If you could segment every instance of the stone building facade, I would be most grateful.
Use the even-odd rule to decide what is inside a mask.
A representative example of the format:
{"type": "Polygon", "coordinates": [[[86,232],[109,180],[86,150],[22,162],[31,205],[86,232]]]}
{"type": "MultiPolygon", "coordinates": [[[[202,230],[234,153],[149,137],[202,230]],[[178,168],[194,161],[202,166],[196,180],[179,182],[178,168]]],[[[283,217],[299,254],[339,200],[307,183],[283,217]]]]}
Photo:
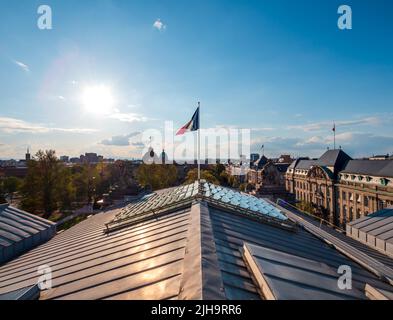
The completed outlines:
{"type": "Polygon", "coordinates": [[[255,189],[256,193],[265,197],[268,197],[274,200],[278,198],[288,199],[288,193],[286,190],[286,181],[285,174],[290,163],[281,163],[275,162],[264,157],[261,157],[250,169],[247,173],[247,182],[252,185],[255,189]]]}
{"type": "Polygon", "coordinates": [[[379,160],[354,160],[342,150],[329,150],[318,159],[314,160],[303,158],[297,159],[289,166],[285,176],[286,182],[286,189],[295,196],[296,200],[311,204],[315,211],[336,225],[343,226],[348,222],[387,207],[393,204],[393,159],[379,160]]]}

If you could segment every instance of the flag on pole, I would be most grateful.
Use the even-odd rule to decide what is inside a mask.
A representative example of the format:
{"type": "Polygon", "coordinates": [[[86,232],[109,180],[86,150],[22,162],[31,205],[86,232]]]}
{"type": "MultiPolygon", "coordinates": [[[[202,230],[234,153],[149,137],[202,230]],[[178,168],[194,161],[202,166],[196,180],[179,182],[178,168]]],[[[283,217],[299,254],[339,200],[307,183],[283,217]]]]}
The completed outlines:
{"type": "Polygon", "coordinates": [[[187,132],[196,131],[200,129],[199,113],[199,109],[201,108],[198,107],[191,119],[191,120],[177,131],[176,136],[182,135],[186,133],[187,132]]]}

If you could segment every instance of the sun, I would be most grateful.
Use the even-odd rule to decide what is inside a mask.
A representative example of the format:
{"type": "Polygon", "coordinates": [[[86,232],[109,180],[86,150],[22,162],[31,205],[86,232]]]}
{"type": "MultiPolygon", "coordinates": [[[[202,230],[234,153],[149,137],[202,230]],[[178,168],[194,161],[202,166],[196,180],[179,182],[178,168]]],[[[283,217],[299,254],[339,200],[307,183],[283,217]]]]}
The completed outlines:
{"type": "Polygon", "coordinates": [[[112,92],[110,88],[104,85],[98,85],[94,86],[89,86],[84,89],[82,96],[82,102],[86,111],[99,115],[105,115],[109,114],[113,111],[115,102],[112,92]]]}

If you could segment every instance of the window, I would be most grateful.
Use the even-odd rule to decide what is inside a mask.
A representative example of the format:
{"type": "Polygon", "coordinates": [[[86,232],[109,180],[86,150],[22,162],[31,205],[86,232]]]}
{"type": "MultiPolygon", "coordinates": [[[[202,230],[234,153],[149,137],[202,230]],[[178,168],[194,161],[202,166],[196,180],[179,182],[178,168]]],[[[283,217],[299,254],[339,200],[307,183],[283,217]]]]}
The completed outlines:
{"type": "Polygon", "coordinates": [[[345,202],[346,198],[346,192],[342,192],[342,198],[345,202]]]}
{"type": "Polygon", "coordinates": [[[367,207],[369,206],[369,200],[367,196],[364,196],[364,206],[367,207]]]}

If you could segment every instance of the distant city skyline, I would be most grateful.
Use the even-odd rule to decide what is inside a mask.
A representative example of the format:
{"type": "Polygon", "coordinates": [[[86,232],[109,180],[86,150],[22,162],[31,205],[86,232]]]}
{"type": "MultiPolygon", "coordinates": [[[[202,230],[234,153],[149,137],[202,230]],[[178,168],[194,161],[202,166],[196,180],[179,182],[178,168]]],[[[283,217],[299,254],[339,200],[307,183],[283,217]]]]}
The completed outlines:
{"type": "Polygon", "coordinates": [[[391,36],[393,29],[393,2],[388,0],[345,1],[353,10],[353,29],[344,31],[337,28],[337,9],[343,1],[280,0],[274,1],[172,1],[168,0],[126,1],[118,0],[46,1],[53,11],[53,30],[39,30],[37,26],[39,0],[18,2],[7,0],[1,2],[5,12],[0,22],[0,159],[23,159],[27,148],[34,154],[39,149],[55,149],[58,156],[66,155],[73,157],[89,152],[101,154],[106,158],[127,159],[143,157],[141,133],[148,129],[163,129],[165,121],[173,121],[175,126],[184,125],[201,100],[201,128],[228,127],[251,129],[251,152],[260,152],[263,144],[266,157],[277,157],[282,155],[318,157],[328,148],[333,148],[333,125],[336,125],[336,144],[354,158],[393,153],[393,89],[393,44],[391,36]]]}

